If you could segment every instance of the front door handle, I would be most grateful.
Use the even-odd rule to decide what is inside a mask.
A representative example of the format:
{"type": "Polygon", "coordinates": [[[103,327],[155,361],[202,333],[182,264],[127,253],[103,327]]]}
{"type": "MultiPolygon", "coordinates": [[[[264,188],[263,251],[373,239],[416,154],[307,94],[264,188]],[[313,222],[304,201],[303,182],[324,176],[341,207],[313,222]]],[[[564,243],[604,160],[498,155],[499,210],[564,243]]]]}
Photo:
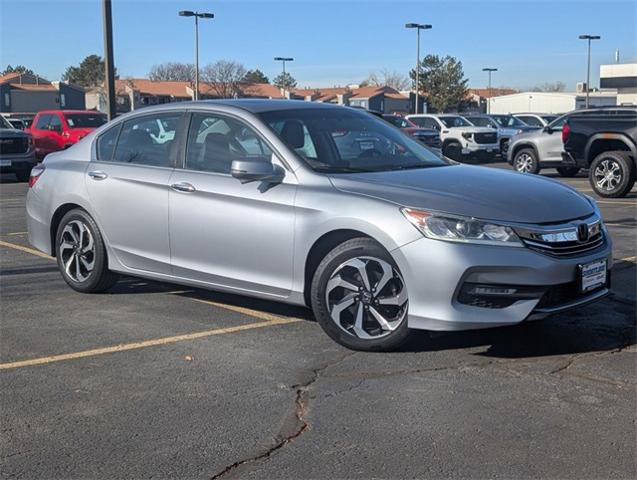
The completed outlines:
{"type": "Polygon", "coordinates": [[[107,178],[108,174],[102,171],[92,171],[88,172],[88,174],[89,178],[90,177],[94,180],[103,180],[107,178]]]}
{"type": "Polygon", "coordinates": [[[196,190],[194,186],[192,184],[185,182],[180,182],[171,185],[171,188],[176,191],[190,193],[194,192],[196,190]]]}

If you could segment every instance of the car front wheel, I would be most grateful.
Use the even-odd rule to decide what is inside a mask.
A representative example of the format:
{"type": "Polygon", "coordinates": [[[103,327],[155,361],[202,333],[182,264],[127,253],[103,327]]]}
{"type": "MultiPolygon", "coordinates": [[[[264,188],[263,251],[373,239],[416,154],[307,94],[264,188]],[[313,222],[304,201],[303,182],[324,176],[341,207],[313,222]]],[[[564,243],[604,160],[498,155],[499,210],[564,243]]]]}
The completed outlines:
{"type": "Polygon", "coordinates": [[[533,149],[527,148],[528,149],[523,149],[516,153],[514,158],[513,165],[515,170],[521,173],[528,173],[537,174],[540,170],[538,159],[536,154],[533,149]]]}
{"type": "Polygon", "coordinates": [[[75,290],[86,293],[100,292],[109,289],[117,280],[117,276],[108,270],[107,256],[103,240],[98,228],[94,221],[88,213],[80,209],[73,209],[62,218],[57,230],[56,241],[56,256],[59,269],[66,283],[75,290]]]}
{"type": "Polygon", "coordinates": [[[629,155],[623,151],[608,151],[600,154],[592,161],[589,173],[589,181],[592,187],[599,196],[613,198],[623,197],[630,192],[635,182],[635,166],[629,155]]]}
{"type": "Polygon", "coordinates": [[[410,332],[407,326],[408,296],[406,285],[397,266],[387,251],[374,240],[367,238],[357,238],[347,241],[336,247],[324,258],[318,267],[313,279],[311,289],[312,308],[319,324],[333,340],[350,349],[368,351],[386,351],[396,349],[406,341],[410,332]]]}

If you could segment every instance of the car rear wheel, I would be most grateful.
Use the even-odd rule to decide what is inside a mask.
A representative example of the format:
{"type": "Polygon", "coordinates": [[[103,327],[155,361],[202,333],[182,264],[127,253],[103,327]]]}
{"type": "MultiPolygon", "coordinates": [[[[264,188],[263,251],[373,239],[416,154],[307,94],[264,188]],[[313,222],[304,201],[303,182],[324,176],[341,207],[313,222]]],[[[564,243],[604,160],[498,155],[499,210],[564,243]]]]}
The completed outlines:
{"type": "Polygon", "coordinates": [[[513,165],[515,170],[521,173],[529,173],[536,174],[540,172],[539,164],[536,153],[533,149],[527,148],[528,149],[523,149],[516,153],[514,158],[513,165]]]}
{"type": "Polygon", "coordinates": [[[621,151],[608,151],[600,154],[592,161],[589,173],[589,181],[592,187],[599,196],[613,198],[623,197],[630,192],[635,182],[635,165],[627,152],[621,151]]]}
{"type": "Polygon", "coordinates": [[[557,172],[563,177],[574,177],[579,173],[580,169],[579,167],[560,167],[556,168],[557,172]]]}
{"type": "Polygon", "coordinates": [[[56,241],[56,254],[58,266],[63,277],[67,284],[76,291],[87,293],[101,292],[113,286],[117,280],[117,276],[108,270],[106,251],[102,237],[94,221],[88,213],[80,209],[73,209],[62,218],[57,230],[56,241]]]}
{"type": "Polygon", "coordinates": [[[347,241],[336,247],[320,262],[313,279],[311,289],[311,301],[313,310],[318,322],[326,333],[338,343],[350,349],[368,351],[386,351],[396,349],[407,340],[410,332],[407,326],[408,296],[405,283],[397,266],[388,252],[372,239],[366,238],[356,238],[347,241]]]}

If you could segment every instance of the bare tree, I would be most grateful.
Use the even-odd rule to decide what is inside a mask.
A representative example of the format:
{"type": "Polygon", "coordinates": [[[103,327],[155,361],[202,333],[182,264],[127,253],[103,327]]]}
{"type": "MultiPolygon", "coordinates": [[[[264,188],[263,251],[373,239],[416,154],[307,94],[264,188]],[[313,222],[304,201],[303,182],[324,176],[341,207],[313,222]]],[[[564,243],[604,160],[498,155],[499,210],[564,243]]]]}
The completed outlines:
{"type": "Polygon", "coordinates": [[[361,85],[380,86],[388,86],[400,91],[409,88],[411,82],[408,77],[395,71],[391,71],[385,68],[378,73],[374,72],[370,73],[367,79],[362,82],[361,85]]]}
{"type": "Polygon", "coordinates": [[[531,91],[540,92],[561,92],[565,91],[566,86],[562,81],[557,81],[553,83],[548,82],[541,84],[531,88],[531,91]]]}
{"type": "Polygon", "coordinates": [[[162,64],[153,65],[148,75],[148,78],[153,81],[185,81],[194,84],[195,78],[195,68],[194,64],[174,62],[167,62],[162,64]]]}
{"type": "Polygon", "coordinates": [[[203,81],[209,83],[212,91],[218,96],[222,98],[236,98],[242,94],[242,82],[247,72],[244,66],[238,62],[226,60],[220,60],[212,64],[205,66],[201,73],[201,77],[203,81]]]}

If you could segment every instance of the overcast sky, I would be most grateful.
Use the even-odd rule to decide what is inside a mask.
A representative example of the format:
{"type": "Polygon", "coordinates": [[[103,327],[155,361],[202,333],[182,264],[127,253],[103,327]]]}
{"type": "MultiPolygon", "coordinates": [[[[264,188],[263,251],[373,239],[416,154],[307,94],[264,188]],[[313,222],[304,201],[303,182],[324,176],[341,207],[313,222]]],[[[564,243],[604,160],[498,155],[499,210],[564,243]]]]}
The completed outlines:
{"type": "MultiPolygon", "coordinates": [[[[114,45],[115,63],[121,77],[145,77],[153,64],[169,61],[193,62],[194,53],[194,27],[192,19],[177,17],[177,11],[185,9],[213,12],[216,18],[200,23],[200,61],[202,65],[221,59],[237,60],[249,68],[259,68],[272,78],[280,72],[280,65],[272,60],[274,56],[290,56],[296,58],[287,68],[301,86],[329,86],[360,82],[371,72],[385,68],[406,73],[415,65],[416,33],[403,27],[406,22],[431,23],[434,29],[422,33],[421,52],[455,56],[461,60],[471,87],[484,87],[487,81],[481,67],[498,67],[493,79],[494,86],[531,87],[539,83],[563,81],[571,91],[586,76],[586,43],[576,37],[583,33],[598,34],[603,38],[593,44],[591,85],[598,85],[599,64],[614,63],[615,50],[620,50],[620,62],[637,61],[637,1],[586,0],[412,1],[307,1],[113,0],[114,45]]],[[[87,54],[103,54],[101,0],[0,0],[0,66],[24,64],[49,80],[58,80],[67,66],[78,64],[87,54]]]]}

